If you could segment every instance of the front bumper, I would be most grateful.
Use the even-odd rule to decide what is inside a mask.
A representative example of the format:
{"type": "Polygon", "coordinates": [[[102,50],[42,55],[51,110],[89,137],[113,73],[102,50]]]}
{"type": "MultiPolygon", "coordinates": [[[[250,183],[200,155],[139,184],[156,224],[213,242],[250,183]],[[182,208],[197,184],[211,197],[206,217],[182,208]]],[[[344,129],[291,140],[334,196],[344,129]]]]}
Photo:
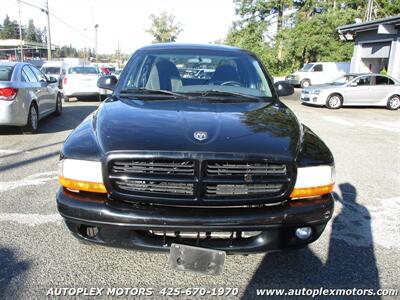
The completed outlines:
{"type": "Polygon", "coordinates": [[[306,94],[303,92],[301,92],[300,99],[303,103],[311,104],[312,105],[325,105],[324,101],[322,99],[324,98],[320,95],[322,94],[312,94],[310,93],[306,94]]]}
{"type": "Polygon", "coordinates": [[[231,254],[275,251],[292,248],[301,248],[318,239],[332,215],[334,206],[333,197],[329,194],[319,198],[290,201],[277,206],[256,207],[250,208],[236,207],[213,207],[179,207],[152,205],[128,204],[122,202],[110,200],[103,195],[83,194],[76,194],[60,188],[57,194],[57,201],[58,209],[69,229],[76,237],[88,241],[111,246],[147,250],[169,250],[171,243],[178,243],[223,250],[231,254]],[[187,238],[152,235],[150,231],[187,232],[227,232],[260,231],[259,235],[247,238],[216,239],[206,238],[201,240],[187,238]],[[312,227],[312,235],[306,240],[301,240],[293,234],[298,227],[312,227]],[[96,235],[87,235],[88,228],[96,228],[96,235]]]}

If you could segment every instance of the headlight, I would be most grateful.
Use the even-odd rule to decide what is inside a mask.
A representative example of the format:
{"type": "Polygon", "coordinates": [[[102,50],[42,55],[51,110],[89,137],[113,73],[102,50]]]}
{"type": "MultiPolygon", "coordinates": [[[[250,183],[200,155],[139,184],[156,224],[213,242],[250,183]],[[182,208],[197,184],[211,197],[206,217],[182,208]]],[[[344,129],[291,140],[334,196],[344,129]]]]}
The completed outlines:
{"type": "Polygon", "coordinates": [[[320,90],[313,90],[309,92],[312,94],[318,94],[316,95],[320,94],[320,90]]]}
{"type": "Polygon", "coordinates": [[[297,169],[297,177],[295,186],[290,196],[292,198],[300,198],[320,196],[325,194],[332,193],[334,186],[334,166],[315,166],[313,167],[301,167],[297,169]]]}
{"type": "Polygon", "coordinates": [[[101,193],[107,193],[106,189],[103,182],[101,162],[81,160],[71,159],[64,159],[59,162],[59,183],[64,187],[70,190],[75,191],[83,191],[101,193]]]}

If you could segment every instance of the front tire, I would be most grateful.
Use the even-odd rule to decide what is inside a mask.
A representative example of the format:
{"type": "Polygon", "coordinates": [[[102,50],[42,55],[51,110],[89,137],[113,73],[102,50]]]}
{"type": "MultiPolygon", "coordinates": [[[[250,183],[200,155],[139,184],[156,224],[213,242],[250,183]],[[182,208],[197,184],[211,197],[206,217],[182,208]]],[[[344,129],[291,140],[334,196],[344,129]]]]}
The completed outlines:
{"type": "Polygon", "coordinates": [[[36,105],[32,103],[29,109],[27,125],[23,127],[22,126],[22,130],[23,134],[33,134],[37,132],[38,126],[39,117],[38,116],[38,111],[36,105]]]}
{"type": "Polygon", "coordinates": [[[60,116],[62,113],[62,102],[60,94],[57,95],[56,103],[56,107],[55,114],[56,116],[60,116]]]}
{"type": "Polygon", "coordinates": [[[310,86],[311,84],[310,80],[308,79],[303,79],[300,83],[301,88],[305,88],[310,86]]]}
{"type": "Polygon", "coordinates": [[[333,94],[329,96],[326,102],[326,107],[330,109],[338,109],[342,107],[343,101],[342,96],[338,94],[333,94]]]}
{"type": "Polygon", "coordinates": [[[400,96],[398,95],[394,95],[389,98],[387,104],[387,109],[392,110],[398,110],[400,107],[400,96]]]}

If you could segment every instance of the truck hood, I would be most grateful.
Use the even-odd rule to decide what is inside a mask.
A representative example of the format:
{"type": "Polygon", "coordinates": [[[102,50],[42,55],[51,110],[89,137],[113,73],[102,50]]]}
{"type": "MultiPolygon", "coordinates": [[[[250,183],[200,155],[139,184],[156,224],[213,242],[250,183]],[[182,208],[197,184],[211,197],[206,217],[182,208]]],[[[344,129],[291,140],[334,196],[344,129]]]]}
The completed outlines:
{"type": "Polygon", "coordinates": [[[203,99],[198,101],[180,100],[130,100],[110,98],[100,106],[93,118],[93,126],[98,145],[104,154],[113,151],[171,151],[226,152],[247,154],[251,153],[289,160],[294,160],[298,146],[300,134],[300,126],[295,116],[287,107],[280,103],[255,102],[223,103],[216,101],[211,102],[203,99]],[[207,136],[205,140],[200,141],[195,138],[195,132],[206,132],[207,136]]]}

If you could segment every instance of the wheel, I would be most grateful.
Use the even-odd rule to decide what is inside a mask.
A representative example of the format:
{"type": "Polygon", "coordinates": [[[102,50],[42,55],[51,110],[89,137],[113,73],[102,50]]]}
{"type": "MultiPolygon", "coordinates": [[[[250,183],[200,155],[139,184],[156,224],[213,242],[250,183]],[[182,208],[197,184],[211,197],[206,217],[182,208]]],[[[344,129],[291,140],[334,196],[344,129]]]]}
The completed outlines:
{"type": "Polygon", "coordinates": [[[70,100],[70,98],[68,96],[64,95],[64,102],[69,102],[70,100]]]}
{"type": "Polygon", "coordinates": [[[56,116],[60,116],[62,113],[62,102],[60,94],[57,95],[56,104],[56,109],[54,113],[56,116]]]}
{"type": "Polygon", "coordinates": [[[342,101],[343,101],[342,97],[338,94],[333,94],[329,96],[326,103],[326,107],[330,109],[339,109],[342,105],[342,101]]]}
{"type": "Polygon", "coordinates": [[[25,134],[33,134],[37,132],[38,126],[38,119],[39,121],[38,115],[38,111],[36,105],[32,103],[29,109],[27,124],[27,125],[22,128],[22,132],[25,134]]]}
{"type": "Polygon", "coordinates": [[[394,95],[389,98],[387,104],[387,109],[392,110],[396,110],[400,108],[400,96],[398,95],[394,95]]]}
{"type": "Polygon", "coordinates": [[[310,86],[311,84],[310,80],[308,79],[303,79],[300,84],[301,86],[301,88],[305,88],[310,86]]]}

